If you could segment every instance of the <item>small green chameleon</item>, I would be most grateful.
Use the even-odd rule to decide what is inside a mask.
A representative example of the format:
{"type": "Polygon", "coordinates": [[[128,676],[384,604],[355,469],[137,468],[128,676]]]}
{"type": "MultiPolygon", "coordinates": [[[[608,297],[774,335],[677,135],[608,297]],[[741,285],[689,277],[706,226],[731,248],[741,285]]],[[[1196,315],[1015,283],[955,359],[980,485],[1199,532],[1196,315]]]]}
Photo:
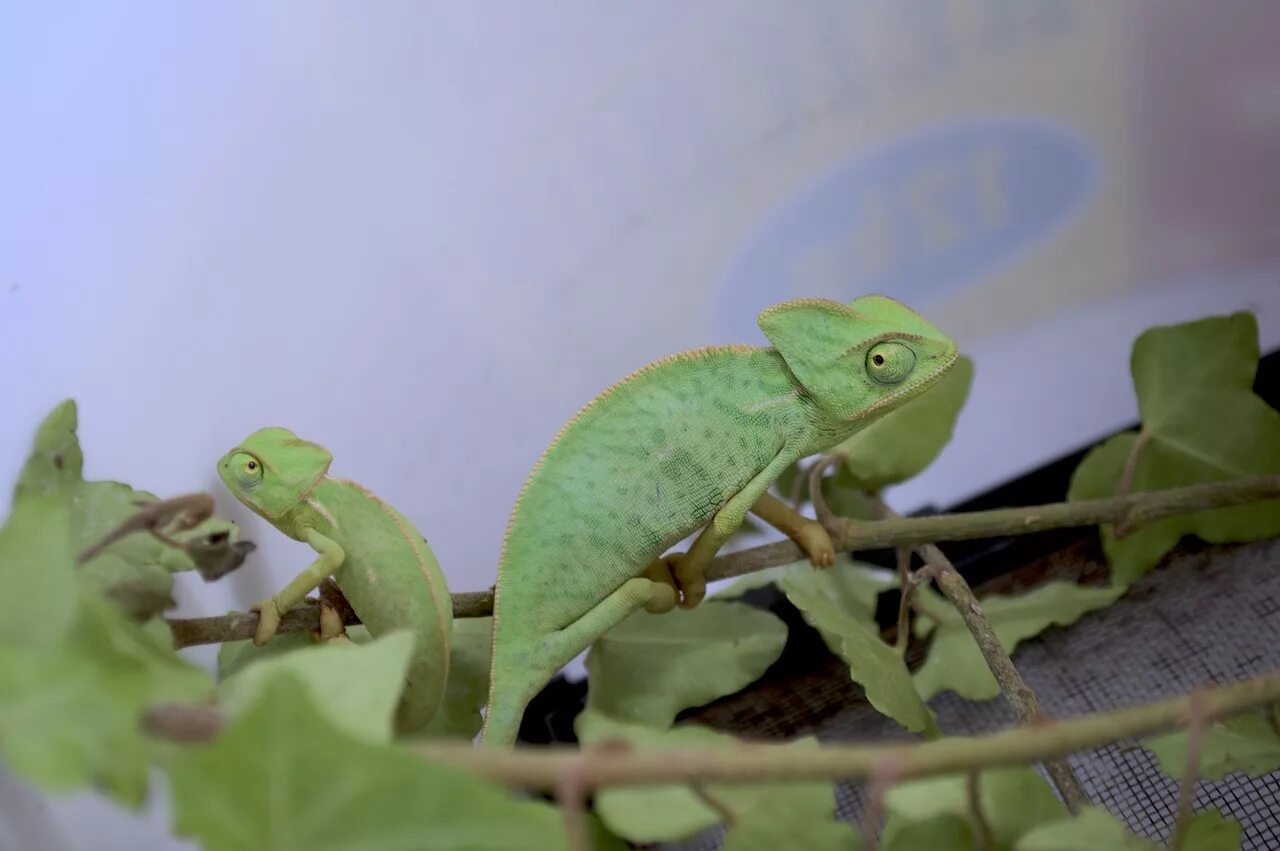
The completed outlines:
{"type": "Polygon", "coordinates": [[[397,731],[410,732],[424,726],[440,708],[448,678],[453,619],[451,598],[442,571],[426,540],[408,519],[359,484],[326,475],[332,459],[330,451],[283,428],[271,427],[256,431],[220,459],[216,469],[227,488],[240,501],[289,537],[309,544],[320,556],[278,593],[251,606],[260,618],[253,643],[265,645],[277,631],[281,616],[331,575],[372,637],[403,628],[413,631],[416,642],[396,720],[397,731]]]}
{"type": "Polygon", "coordinates": [[[740,526],[748,510],[798,541],[816,567],[834,563],[833,543],[820,524],[803,517],[765,491],[792,462],[829,448],[933,385],[957,360],[957,344],[913,311],[888,297],[869,295],[847,304],[805,297],[768,307],[757,321],[774,348],[734,345],[683,352],[647,365],[596,396],[561,431],[534,466],[516,502],[506,530],[495,589],[490,688],[481,742],[504,747],[514,743],[527,704],[562,666],[638,608],[659,612],[696,606],[705,595],[704,572],[720,545],[740,526]],[[687,553],[661,556],[668,548],[699,529],[703,529],[687,553]]]}

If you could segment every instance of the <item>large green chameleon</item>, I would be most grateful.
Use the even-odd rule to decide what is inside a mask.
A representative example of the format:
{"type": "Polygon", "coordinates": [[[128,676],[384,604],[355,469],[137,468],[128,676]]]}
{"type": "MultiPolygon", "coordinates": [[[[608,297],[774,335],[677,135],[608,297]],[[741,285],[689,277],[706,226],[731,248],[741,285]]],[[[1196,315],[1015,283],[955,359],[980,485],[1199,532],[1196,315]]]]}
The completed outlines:
{"type": "Polygon", "coordinates": [[[791,300],[763,310],[757,321],[774,348],[732,345],[683,352],[648,365],[598,395],[564,427],[531,471],[508,522],[497,578],[489,697],[481,742],[500,746],[514,744],[526,705],[563,665],[638,608],[656,612],[696,606],[705,594],[704,572],[719,547],[740,525],[749,510],[798,541],[816,567],[834,562],[832,543],[820,525],[801,516],[765,491],[790,463],[830,447],[932,386],[957,360],[957,344],[910,309],[889,298],[872,295],[845,304],[813,298],[791,300]],[[688,553],[660,557],[670,547],[701,528],[688,553]]]}
{"type": "Polygon", "coordinates": [[[251,607],[261,618],[253,642],[265,645],[277,631],[281,616],[331,575],[372,637],[405,627],[415,634],[415,646],[396,720],[398,732],[418,730],[435,715],[442,702],[448,675],[453,618],[451,599],[443,573],[423,536],[405,516],[357,483],[326,475],[333,456],[323,446],[301,439],[287,429],[272,427],[256,431],[220,459],[216,467],[223,482],[236,498],[288,536],[310,545],[320,556],[281,591],[251,607]]]}

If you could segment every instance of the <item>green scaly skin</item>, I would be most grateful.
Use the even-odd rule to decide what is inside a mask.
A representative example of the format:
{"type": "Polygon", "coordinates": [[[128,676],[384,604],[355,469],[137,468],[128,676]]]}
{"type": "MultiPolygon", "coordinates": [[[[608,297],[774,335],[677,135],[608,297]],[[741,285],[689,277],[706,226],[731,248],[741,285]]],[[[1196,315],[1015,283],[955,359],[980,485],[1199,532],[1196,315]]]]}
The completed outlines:
{"type": "Polygon", "coordinates": [[[489,700],[481,742],[504,747],[515,742],[526,705],[562,666],[639,607],[654,612],[697,605],[705,594],[704,571],[722,542],[738,528],[748,509],[799,541],[816,567],[832,563],[831,541],[815,522],[801,517],[765,491],[793,461],[832,447],[878,417],[927,390],[952,366],[958,353],[954,342],[910,309],[884,296],[866,296],[846,305],[822,299],[797,299],[766,308],[757,320],[774,347],[726,346],[684,352],[648,365],[597,396],[566,425],[532,470],[509,520],[497,577],[489,700]],[[659,558],[669,547],[702,528],[688,554],[659,558]]]}
{"type": "Polygon", "coordinates": [[[445,578],[426,540],[407,518],[357,483],[327,475],[332,456],[324,447],[301,439],[286,429],[273,427],[257,430],[219,460],[217,468],[222,481],[237,499],[289,537],[309,544],[320,556],[281,591],[251,607],[261,615],[254,642],[263,646],[276,633],[281,616],[331,575],[373,638],[403,628],[415,635],[415,644],[396,720],[398,733],[412,732],[431,720],[442,702],[449,671],[452,605],[445,578]]]}

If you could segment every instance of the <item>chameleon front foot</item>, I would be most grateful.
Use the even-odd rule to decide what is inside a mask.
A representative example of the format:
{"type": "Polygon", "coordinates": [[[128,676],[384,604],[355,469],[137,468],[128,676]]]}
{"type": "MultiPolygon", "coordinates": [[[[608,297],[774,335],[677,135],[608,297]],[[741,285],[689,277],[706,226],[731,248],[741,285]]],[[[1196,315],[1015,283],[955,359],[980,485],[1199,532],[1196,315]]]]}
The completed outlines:
{"type": "Polygon", "coordinates": [[[260,646],[267,644],[276,633],[280,625],[281,615],[274,598],[267,598],[252,605],[249,611],[258,613],[259,619],[253,640],[255,645],[260,646]]]}
{"type": "Polygon", "coordinates": [[[681,593],[680,608],[691,609],[697,606],[706,596],[706,583],[703,567],[694,563],[689,557],[689,553],[675,553],[664,557],[672,567],[672,571],[677,585],[681,593]]]}
{"type": "Polygon", "coordinates": [[[818,521],[810,520],[796,528],[792,539],[802,548],[814,567],[820,569],[832,566],[835,562],[835,550],[831,537],[827,531],[818,521]]]}

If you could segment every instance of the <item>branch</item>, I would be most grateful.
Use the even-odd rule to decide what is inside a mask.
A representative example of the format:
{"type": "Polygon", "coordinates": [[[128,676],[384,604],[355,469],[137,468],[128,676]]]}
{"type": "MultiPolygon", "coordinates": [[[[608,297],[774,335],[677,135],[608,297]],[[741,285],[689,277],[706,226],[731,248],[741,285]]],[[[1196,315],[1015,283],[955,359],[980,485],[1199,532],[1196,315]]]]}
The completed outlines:
{"type": "MultiPolygon", "coordinates": [[[[814,749],[799,749],[783,744],[742,743],[732,748],[708,746],[637,750],[627,746],[612,747],[603,742],[584,749],[563,745],[507,749],[479,748],[465,741],[440,741],[412,745],[407,748],[426,759],[457,766],[508,786],[555,792],[567,767],[580,769],[584,791],[604,787],[702,783],[868,780],[892,764],[896,782],[1014,766],[1054,759],[1122,740],[1143,737],[1183,727],[1194,716],[1205,724],[1259,706],[1280,702],[1280,670],[1232,684],[1197,690],[1194,711],[1190,697],[1182,696],[1137,706],[977,736],[950,737],[916,744],[866,745],[827,745],[814,749]]],[[[142,728],[155,737],[186,743],[211,740],[218,733],[217,710],[211,707],[164,705],[145,714],[142,728]]]]}
{"type": "MultiPolygon", "coordinates": [[[[837,551],[857,551],[1031,533],[1061,528],[1112,523],[1140,524],[1176,514],[1280,498],[1280,474],[1093,500],[925,517],[869,521],[838,520],[831,530],[837,551]]],[[[178,647],[247,639],[254,636],[257,614],[233,613],[218,617],[168,620],[178,647]]],[[[774,566],[796,562],[806,557],[801,548],[789,539],[717,557],[708,568],[707,581],[732,578],[774,566]]],[[[454,617],[481,617],[491,615],[493,596],[492,590],[453,594],[454,617]]],[[[318,606],[302,606],[284,615],[279,633],[318,629],[318,606]]]]}
{"type": "MultiPolygon", "coordinates": [[[[961,616],[1010,706],[1019,725],[1034,726],[1043,723],[1037,694],[1022,678],[982,610],[979,602],[968,584],[938,547],[932,544],[923,544],[915,548],[932,573],[934,582],[961,616]]],[[[1044,764],[1047,772],[1072,813],[1078,813],[1089,801],[1072,769],[1065,760],[1049,760],[1044,764]]],[[[882,500],[877,498],[872,501],[878,514],[892,520],[901,518],[882,500]]]]}

